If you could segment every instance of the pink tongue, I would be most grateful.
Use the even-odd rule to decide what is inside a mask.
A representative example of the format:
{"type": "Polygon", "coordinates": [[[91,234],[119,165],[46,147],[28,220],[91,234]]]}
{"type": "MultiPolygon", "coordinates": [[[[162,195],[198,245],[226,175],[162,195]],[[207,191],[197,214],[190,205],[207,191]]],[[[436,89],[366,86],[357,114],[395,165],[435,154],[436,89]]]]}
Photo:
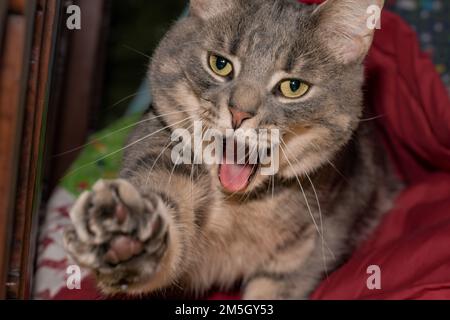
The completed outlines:
{"type": "Polygon", "coordinates": [[[246,189],[249,183],[250,177],[252,173],[252,166],[248,165],[230,164],[222,164],[220,167],[219,177],[222,185],[227,191],[232,192],[237,192],[242,191],[246,189]]]}

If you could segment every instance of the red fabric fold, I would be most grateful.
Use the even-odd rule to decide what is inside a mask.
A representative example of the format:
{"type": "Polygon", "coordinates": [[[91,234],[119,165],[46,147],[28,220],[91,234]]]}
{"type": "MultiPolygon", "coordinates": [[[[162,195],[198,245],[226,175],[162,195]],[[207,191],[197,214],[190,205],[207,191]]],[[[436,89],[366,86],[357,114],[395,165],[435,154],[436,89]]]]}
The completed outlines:
{"type": "Polygon", "coordinates": [[[381,116],[379,123],[390,151],[395,160],[396,165],[406,182],[415,183],[426,177],[429,173],[450,172],[450,104],[448,94],[434,66],[428,56],[420,51],[415,32],[399,17],[389,12],[385,11],[382,16],[382,29],[376,32],[373,46],[366,61],[367,69],[367,104],[376,114],[381,116]]]}
{"type": "MultiPolygon", "coordinates": [[[[366,61],[366,106],[378,117],[377,123],[391,158],[405,184],[406,188],[375,232],[353,255],[349,261],[323,281],[313,295],[312,299],[450,299],[450,100],[447,92],[429,57],[420,51],[415,32],[399,17],[385,10],[382,15],[381,29],[376,32],[373,46],[366,61]],[[367,268],[372,265],[380,266],[381,273],[381,289],[369,290],[367,284],[368,277],[367,268]]],[[[321,1],[304,1],[317,3],[321,1]]]]}

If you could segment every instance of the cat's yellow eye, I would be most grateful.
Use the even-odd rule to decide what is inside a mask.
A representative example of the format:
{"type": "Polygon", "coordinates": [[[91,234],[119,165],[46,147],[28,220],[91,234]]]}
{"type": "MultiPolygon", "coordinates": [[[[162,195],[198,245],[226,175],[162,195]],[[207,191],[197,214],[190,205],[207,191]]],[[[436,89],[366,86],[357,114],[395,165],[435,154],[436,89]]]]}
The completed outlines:
{"type": "Polygon", "coordinates": [[[288,79],[290,80],[285,80],[281,82],[279,89],[282,95],[287,98],[294,99],[299,98],[305,95],[309,90],[310,86],[306,83],[300,80],[296,79],[288,79]]]}
{"type": "Polygon", "coordinates": [[[231,75],[233,71],[233,66],[231,62],[225,58],[221,56],[213,54],[211,54],[209,58],[209,64],[212,71],[216,74],[222,77],[227,77],[231,75]]]}

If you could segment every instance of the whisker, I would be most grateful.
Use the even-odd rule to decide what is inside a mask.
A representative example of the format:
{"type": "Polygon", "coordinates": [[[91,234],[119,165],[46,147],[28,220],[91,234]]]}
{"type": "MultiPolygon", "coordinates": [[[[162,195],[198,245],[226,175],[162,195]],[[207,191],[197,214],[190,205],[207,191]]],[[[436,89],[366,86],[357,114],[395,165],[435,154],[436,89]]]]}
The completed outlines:
{"type": "Polygon", "coordinates": [[[128,49],[145,57],[149,59],[151,59],[151,56],[148,55],[134,48],[131,48],[133,47],[126,45],[124,45],[122,46],[128,49]]]}
{"type": "Polygon", "coordinates": [[[160,129],[137,140],[131,143],[126,146],[108,154],[92,162],[82,166],[72,171],[71,171],[62,178],[63,179],[83,169],[92,165],[94,165],[100,161],[101,161],[117,154],[153,136],[156,134],[161,132],[178,124],[191,120],[195,116],[190,117],[182,120],[173,124],[160,129]]]}
{"type": "MultiPolygon", "coordinates": [[[[327,161],[332,168],[348,183],[348,179],[345,176],[336,166],[332,161],[328,160],[327,161]]],[[[320,148],[318,145],[311,141],[310,143],[316,151],[320,152],[320,148]]],[[[298,134],[288,128],[284,129],[288,132],[292,133],[292,134],[296,135],[298,134]]]]}
{"type": "MultiPolygon", "coordinates": [[[[250,198],[251,192],[248,192],[246,198],[245,197],[244,202],[248,202],[246,201],[250,198]]],[[[257,166],[257,164],[255,164],[254,166],[253,164],[252,171],[254,171],[257,166]]]]}
{"type": "Polygon", "coordinates": [[[365,119],[360,119],[359,122],[367,122],[375,120],[382,118],[386,116],[385,114],[381,115],[380,115],[365,119]]]}
{"type": "Polygon", "coordinates": [[[126,101],[139,95],[143,94],[143,92],[136,92],[136,93],[129,95],[117,101],[117,102],[110,106],[106,108],[108,110],[113,108],[121,104],[121,103],[126,101]]]}
{"type": "MultiPolygon", "coordinates": [[[[334,169],[336,173],[343,178],[345,182],[349,183],[348,179],[347,178],[336,166],[331,160],[327,160],[328,164],[334,169]]],[[[320,152],[320,149],[318,145],[313,142],[310,142],[314,149],[315,147],[316,151],[320,152]]]]}
{"type": "MultiPolygon", "coordinates": [[[[251,158],[250,158],[253,153],[254,152],[258,150],[258,144],[254,144],[256,145],[252,146],[252,149],[249,149],[248,152],[249,159],[248,160],[246,163],[246,165],[249,165],[250,163],[251,158]]],[[[249,198],[251,194],[251,192],[248,192],[244,200],[245,203],[249,198]]],[[[255,168],[259,165],[257,164],[253,164],[252,167],[252,172],[254,172],[255,168]]]]}
{"type": "MultiPolygon", "coordinates": [[[[293,166],[286,153],[282,145],[280,145],[280,148],[286,159],[286,160],[293,171],[294,174],[301,190],[308,210],[311,218],[316,230],[321,238],[322,243],[325,245],[332,255],[334,257],[335,257],[334,253],[332,251],[326,243],[324,236],[320,229],[312,212],[311,207],[308,200],[304,189],[302,184],[301,183],[300,179],[295,171],[293,166]]],[[[285,143],[281,138],[281,142],[287,149],[287,147],[285,143]]]]}
{"type": "Polygon", "coordinates": [[[275,183],[275,175],[272,175],[272,200],[274,197],[275,183]]]}
{"type": "Polygon", "coordinates": [[[134,127],[143,123],[147,122],[164,117],[170,115],[178,114],[183,113],[187,111],[195,111],[199,109],[192,109],[190,110],[178,111],[156,116],[151,118],[142,120],[129,125],[115,131],[107,134],[101,137],[95,139],[85,144],[80,146],[64,152],[53,156],[54,157],[60,157],[74,152],[84,148],[97,142],[101,140],[103,140],[111,136],[126,130],[134,127]]]}
{"type": "Polygon", "coordinates": [[[283,147],[280,144],[280,148],[289,165],[293,171],[294,174],[301,190],[308,210],[311,217],[313,223],[319,235],[321,234],[321,233],[315,219],[313,215],[310,207],[309,202],[304,191],[304,189],[297,174],[294,169],[294,168],[285,151],[283,147]]]}
{"type": "Polygon", "coordinates": [[[164,153],[170,146],[172,142],[169,138],[169,141],[162,150],[159,154],[157,158],[155,160],[152,166],[149,170],[146,181],[145,185],[147,185],[149,184],[150,176],[157,163],[164,153]]]}
{"type": "MultiPolygon", "coordinates": [[[[196,152],[194,149],[194,162],[191,167],[190,179],[191,185],[191,195],[193,195],[194,181],[193,177],[195,168],[195,161],[196,163],[195,152],[196,152]]],[[[208,130],[207,127],[203,127],[202,130],[202,138],[207,130],[208,130]]],[[[205,109],[202,113],[202,115],[204,115],[206,110],[205,109]]],[[[191,197],[192,202],[194,198],[195,197],[191,197]]],[[[203,144],[202,147],[203,149],[203,144]]]]}
{"type": "MultiPolygon", "coordinates": [[[[323,238],[324,236],[324,229],[322,212],[320,203],[316,189],[312,180],[308,174],[309,173],[305,173],[314,193],[316,200],[318,208],[319,216],[320,227],[322,235],[323,238]]],[[[327,277],[328,279],[328,274],[326,256],[324,250],[324,239],[322,239],[321,244],[322,257],[323,261],[324,269],[327,277]]]]}
{"type": "Polygon", "coordinates": [[[168,182],[166,183],[169,185],[171,184],[173,173],[174,175],[175,169],[177,167],[179,159],[181,158],[181,155],[179,154],[176,161],[175,162],[171,171],[168,182]]]}
{"type": "Polygon", "coordinates": [[[272,181],[271,178],[268,182],[266,193],[269,193],[272,185],[272,181]]]}
{"type": "Polygon", "coordinates": [[[339,170],[338,170],[334,163],[329,160],[326,161],[330,164],[330,165],[344,180],[344,182],[345,180],[348,184],[349,182],[346,176],[339,170]]]}

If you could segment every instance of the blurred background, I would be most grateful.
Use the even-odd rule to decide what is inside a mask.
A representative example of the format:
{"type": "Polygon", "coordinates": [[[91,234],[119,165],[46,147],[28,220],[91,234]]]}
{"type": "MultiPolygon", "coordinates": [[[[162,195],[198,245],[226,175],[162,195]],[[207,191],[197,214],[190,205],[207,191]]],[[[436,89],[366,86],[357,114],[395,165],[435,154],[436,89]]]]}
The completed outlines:
{"type": "Polygon", "coordinates": [[[136,0],[127,1],[113,0],[111,4],[111,17],[109,34],[107,46],[107,63],[105,75],[104,107],[110,107],[101,118],[100,126],[103,127],[126,112],[128,100],[118,104],[123,99],[127,97],[131,98],[137,91],[146,74],[150,56],[160,40],[173,22],[178,19],[187,6],[187,0],[154,1],[136,0]]]}
{"type": "Polygon", "coordinates": [[[450,1],[446,0],[387,0],[387,9],[392,11],[404,18],[417,33],[418,38],[421,44],[423,51],[429,54],[435,65],[437,72],[441,75],[442,79],[450,93],[450,1]]]}

